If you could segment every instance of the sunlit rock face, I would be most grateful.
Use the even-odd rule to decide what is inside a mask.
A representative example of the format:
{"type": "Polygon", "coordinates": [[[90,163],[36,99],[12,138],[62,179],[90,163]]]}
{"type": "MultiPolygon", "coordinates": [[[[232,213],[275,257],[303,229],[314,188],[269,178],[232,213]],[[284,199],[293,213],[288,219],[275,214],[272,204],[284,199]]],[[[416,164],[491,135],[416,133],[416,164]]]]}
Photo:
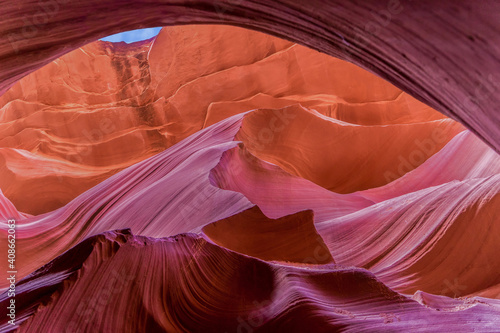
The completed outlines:
{"type": "Polygon", "coordinates": [[[158,153],[198,131],[232,115],[258,108],[281,108],[299,103],[339,122],[326,123],[316,116],[305,116],[292,122],[287,116],[278,114],[267,131],[254,133],[265,119],[257,120],[251,131],[256,135],[246,139],[249,148],[260,157],[329,189],[344,193],[381,185],[404,174],[420,164],[445,145],[462,127],[379,78],[353,65],[299,45],[249,30],[220,26],[182,26],[165,29],[153,40],[130,44],[98,41],[71,52],[21,80],[0,98],[0,188],[21,212],[33,214],[45,213],[61,207],[77,196],[120,170],[158,153]],[[311,126],[322,126],[314,137],[301,129],[306,122],[311,126]],[[272,126],[279,128],[286,126],[294,127],[270,137],[272,126]],[[368,179],[346,175],[360,172],[379,176],[368,179]],[[418,142],[422,143],[423,155],[408,156],[417,147],[418,142]],[[355,152],[324,155],[325,149],[355,152]],[[386,137],[399,134],[408,142],[390,140],[386,137]],[[398,155],[411,160],[399,167],[398,155]],[[328,130],[331,136],[327,143],[320,134],[328,130]],[[289,136],[296,136],[299,132],[308,138],[290,140],[289,136]],[[304,145],[299,149],[287,150],[286,145],[304,145]],[[377,150],[390,155],[379,160],[377,150]],[[353,130],[364,131],[362,135],[352,136],[353,130]],[[296,165],[297,170],[290,170],[290,163],[296,165]],[[429,144],[424,143],[427,137],[433,141],[429,144]],[[369,167],[358,163],[361,158],[369,167]],[[365,145],[366,137],[373,144],[365,145]],[[328,172],[335,165],[337,172],[328,172]],[[304,150],[309,155],[303,159],[304,150]]]}
{"type": "Polygon", "coordinates": [[[265,2],[253,0],[137,0],[132,3],[113,0],[89,0],[82,2],[63,0],[20,0],[1,6],[0,13],[6,19],[0,20],[0,57],[2,64],[0,71],[0,95],[5,92],[20,79],[67,53],[97,39],[123,31],[149,27],[195,24],[224,24],[235,25],[275,35],[353,63],[378,75],[444,114],[460,122],[500,153],[500,113],[496,111],[500,100],[500,47],[500,30],[498,26],[499,1],[483,0],[479,5],[472,5],[466,0],[382,0],[378,1],[312,0],[297,2],[297,0],[270,0],[265,2]]]}
{"type": "MultiPolygon", "coordinates": [[[[15,326],[1,312],[0,331],[43,332],[337,332],[466,331],[493,332],[500,326],[500,220],[500,156],[461,124],[443,115],[380,78],[352,64],[275,37],[236,27],[211,25],[166,27],[152,40],[131,44],[97,41],[69,53],[20,80],[0,98],[0,251],[7,254],[7,219],[16,219],[17,294],[15,326]]],[[[3,312],[9,303],[6,261],[0,261],[0,306],[3,312]]]]}

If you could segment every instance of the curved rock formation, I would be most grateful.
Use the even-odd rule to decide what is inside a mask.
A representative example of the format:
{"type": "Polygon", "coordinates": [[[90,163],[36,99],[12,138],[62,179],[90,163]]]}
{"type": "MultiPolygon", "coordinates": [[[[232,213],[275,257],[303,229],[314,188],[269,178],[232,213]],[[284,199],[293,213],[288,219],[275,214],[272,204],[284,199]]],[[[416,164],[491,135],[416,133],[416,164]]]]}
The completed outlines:
{"type": "MultiPolygon", "coordinates": [[[[420,293],[413,297],[403,296],[388,288],[372,274],[361,268],[346,268],[330,265],[312,268],[300,268],[263,262],[219,247],[194,234],[179,235],[174,238],[156,239],[132,235],[127,230],[106,233],[89,238],[19,283],[19,332],[29,332],[35,330],[66,332],[85,331],[155,332],[170,331],[182,332],[205,331],[213,332],[272,331],[299,332],[312,329],[316,332],[341,331],[345,332],[380,331],[397,332],[404,330],[418,331],[425,322],[425,328],[433,331],[460,330],[474,330],[480,332],[490,332],[496,328],[500,320],[500,301],[480,298],[457,300],[420,293]],[[49,306],[42,305],[50,299],[49,306]],[[79,302],[72,301],[79,296],[79,302]]],[[[0,298],[0,306],[5,307],[8,302],[3,294],[0,298]]],[[[2,317],[0,328],[4,330],[9,326],[2,317]]]]}
{"type": "MultiPolygon", "coordinates": [[[[477,56],[478,62],[465,67],[462,60],[489,45],[491,30],[484,30],[496,5],[489,1],[469,11],[473,31],[464,36],[461,18],[464,2],[430,4],[426,12],[413,2],[352,2],[348,4],[321,2],[327,10],[311,13],[315,0],[302,6],[286,1],[271,1],[267,6],[249,1],[210,3],[200,1],[187,7],[139,1],[120,9],[120,22],[106,21],[99,29],[83,26],[70,41],[46,10],[69,10],[55,1],[41,4],[48,16],[43,28],[54,32],[50,42],[41,29],[37,39],[16,40],[16,11],[29,2],[22,2],[13,10],[9,39],[19,56],[15,61],[0,41],[0,61],[12,68],[0,71],[3,87],[11,86],[17,79],[65,51],[58,47],[63,44],[78,47],[85,40],[121,26],[134,26],[137,15],[144,10],[146,26],[162,16],[166,25],[204,19],[204,23],[234,23],[243,16],[239,24],[287,36],[333,54],[348,44],[349,59],[387,77],[471,128],[449,119],[395,87],[352,64],[293,43],[253,31],[221,26],[168,26],[154,39],[129,45],[95,42],[73,51],[19,80],[0,99],[0,252],[12,254],[15,233],[15,264],[0,260],[0,331],[30,332],[340,332],[463,331],[494,332],[500,325],[500,260],[496,257],[499,241],[500,157],[489,145],[498,145],[497,122],[485,109],[494,97],[474,98],[473,104],[459,101],[472,88],[469,79],[485,77],[474,70],[492,65],[496,48],[477,56]],[[450,46],[469,47],[452,60],[438,51],[450,46]],[[342,22],[356,27],[371,13],[359,40],[342,22]],[[421,33],[442,27],[448,17],[450,25],[424,42],[421,33]],[[415,21],[425,16],[432,22],[418,31],[415,21]],[[365,39],[375,21],[385,29],[370,32],[371,41],[365,39]],[[41,51],[22,63],[30,47],[41,51]],[[329,25],[320,22],[326,17],[344,18],[329,25]],[[482,108],[475,118],[467,118],[475,107],[482,108]],[[15,269],[15,282],[5,273],[15,269]],[[462,36],[469,42],[456,43],[457,36],[462,36]],[[10,320],[15,299],[15,322],[10,320]],[[160,9],[170,7],[172,17],[160,9]]],[[[80,6],[83,14],[95,4],[91,1],[80,6]]],[[[108,7],[94,15],[106,15],[108,7]]],[[[491,80],[485,87],[494,92],[491,80]]]]}
{"type": "Polygon", "coordinates": [[[300,107],[290,107],[280,110],[274,110],[272,118],[261,112],[254,113],[245,118],[243,129],[236,138],[245,143],[251,153],[260,158],[275,164],[290,173],[309,180],[336,193],[349,193],[384,185],[402,176],[407,172],[422,164],[426,159],[436,153],[453,137],[464,129],[459,124],[449,119],[409,124],[396,124],[376,126],[366,126],[347,123],[319,116],[300,107]],[[391,137],[398,137],[398,140],[390,140],[391,137]],[[328,137],[323,133],[329,133],[328,137]]]}
{"type": "Polygon", "coordinates": [[[200,0],[195,3],[187,1],[138,1],[121,3],[91,0],[84,4],[61,0],[45,1],[24,0],[2,6],[1,14],[6,18],[0,25],[0,30],[5,37],[0,44],[0,58],[3,66],[0,75],[0,92],[4,92],[21,78],[70,51],[102,37],[123,31],[147,27],[202,23],[219,23],[236,25],[276,35],[352,62],[377,74],[441,112],[464,124],[498,152],[500,148],[500,117],[495,110],[500,95],[499,42],[500,37],[497,21],[500,4],[494,0],[486,0],[474,7],[468,0],[449,0],[437,2],[429,0],[416,2],[403,0],[367,1],[356,0],[347,4],[340,0],[313,0],[298,4],[292,0],[275,0],[262,3],[252,0],[200,0]],[[105,19],[119,15],[119,20],[105,19]]]}
{"type": "MultiPolygon", "coordinates": [[[[443,116],[381,79],[353,65],[290,42],[245,29],[221,26],[198,27],[193,25],[166,28],[153,40],[124,45],[98,41],[71,52],[22,79],[0,98],[0,147],[17,149],[17,153],[0,149],[0,187],[21,212],[41,214],[61,207],[77,196],[120,170],[156,154],[196,132],[230,116],[258,108],[279,108],[299,104],[344,122],[366,126],[397,124],[428,123],[424,127],[430,130],[443,116]],[[33,172],[33,165],[38,165],[39,171],[33,172]]],[[[335,180],[323,181],[325,170],[309,170],[300,174],[330,189],[335,188],[343,192],[357,189],[359,184],[335,186],[335,180]],[[310,172],[318,172],[320,177],[313,177],[310,172]]],[[[438,144],[425,154],[426,159],[453,136],[458,125],[448,119],[445,123],[453,124],[438,144]]],[[[408,141],[428,135],[415,126],[413,133],[408,135],[408,141]]],[[[363,186],[380,185],[386,181],[381,178],[363,186]]],[[[329,135],[336,136],[334,125],[329,135]]],[[[321,167],[327,169],[334,159],[321,167]]],[[[310,146],[319,144],[308,140],[310,146]]]]}
{"type": "MultiPolygon", "coordinates": [[[[498,237],[498,216],[496,212],[499,203],[500,179],[498,174],[485,178],[470,179],[461,182],[453,181],[440,186],[432,187],[387,200],[354,213],[317,225],[318,231],[323,237],[337,263],[366,268],[373,272],[390,287],[405,293],[413,293],[418,290],[455,297],[478,293],[499,283],[499,273],[500,261],[496,257],[498,237]],[[455,283],[454,287],[447,286],[448,283],[455,283]]],[[[489,293],[488,297],[499,297],[498,293],[489,293]]]]}

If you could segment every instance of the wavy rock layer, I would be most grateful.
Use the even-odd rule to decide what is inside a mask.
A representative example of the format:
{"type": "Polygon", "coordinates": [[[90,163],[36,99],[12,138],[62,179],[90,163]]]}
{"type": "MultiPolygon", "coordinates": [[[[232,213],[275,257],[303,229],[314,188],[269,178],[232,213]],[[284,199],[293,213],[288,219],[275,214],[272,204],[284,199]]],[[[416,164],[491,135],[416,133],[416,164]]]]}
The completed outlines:
{"type": "Polygon", "coordinates": [[[413,1],[402,0],[374,1],[313,0],[298,3],[294,0],[272,0],[265,3],[253,0],[201,0],[197,1],[143,0],[123,3],[110,0],[91,0],[84,3],[59,0],[40,2],[36,0],[23,0],[3,5],[0,12],[5,19],[0,23],[1,36],[5,36],[0,43],[0,57],[2,64],[0,75],[0,94],[4,92],[23,77],[68,52],[107,35],[137,28],[204,23],[219,23],[236,25],[268,33],[294,41],[333,56],[348,60],[381,76],[441,112],[461,122],[491,146],[500,152],[500,114],[496,111],[500,97],[500,68],[497,63],[500,56],[500,29],[498,22],[500,3],[494,0],[481,1],[481,5],[473,6],[466,0],[447,0],[437,2],[433,0],[413,1]]]}
{"type": "MultiPolygon", "coordinates": [[[[281,108],[299,103],[340,121],[339,126],[324,127],[333,136],[346,135],[358,125],[374,126],[374,141],[385,131],[405,131],[405,124],[436,122],[436,126],[447,131],[439,137],[440,141],[427,152],[426,158],[435,152],[453,136],[459,125],[448,119],[439,125],[442,115],[381,79],[353,65],[281,39],[239,28],[219,26],[183,26],[163,29],[154,40],[125,45],[98,41],[67,54],[21,80],[0,98],[0,147],[15,149],[0,149],[0,187],[21,212],[41,214],[61,207],[80,194],[121,170],[162,151],[199,130],[235,114],[258,108],[281,108]],[[33,165],[38,165],[39,173],[33,173],[33,165]]],[[[337,147],[327,147],[323,141],[310,138],[307,149],[316,146],[309,159],[321,169],[298,170],[300,175],[330,189],[346,192],[357,189],[360,184],[339,184],[339,179],[325,179],[325,172],[336,162],[335,157],[319,166],[315,156],[322,149],[338,149],[342,142],[338,141],[337,147]]],[[[414,124],[409,131],[408,141],[427,136],[426,131],[414,124]]],[[[281,138],[269,139],[269,129],[254,137],[270,145],[281,138]]],[[[278,120],[266,127],[287,125],[292,119],[281,115],[278,120]]],[[[365,186],[380,185],[386,182],[378,178],[365,186]]],[[[391,147],[375,147],[384,150],[391,148],[395,155],[402,149],[391,147]]],[[[315,126],[314,117],[309,117],[310,126],[315,126]]],[[[421,125],[430,131],[435,126],[421,125]]],[[[344,167],[351,168],[352,160],[344,167]]]]}
{"type": "MultiPolygon", "coordinates": [[[[198,331],[217,332],[231,331],[298,332],[311,329],[317,332],[343,331],[348,332],[381,331],[398,332],[402,330],[421,331],[472,330],[482,332],[494,330],[500,322],[500,301],[476,297],[465,300],[456,300],[420,293],[413,298],[401,295],[388,288],[372,274],[363,269],[327,265],[306,269],[268,263],[233,252],[215,245],[193,234],[157,239],[131,235],[129,231],[117,231],[91,237],[19,283],[20,332],[29,332],[35,330],[65,332],[85,331],[156,332],[165,331],[188,332],[198,331]],[[49,306],[41,305],[49,300],[49,306]],[[79,296],[79,302],[72,301],[79,296]]],[[[7,306],[3,295],[0,300],[1,307],[7,306]]],[[[0,327],[6,329],[3,322],[0,327]]]]}
{"type": "MultiPolygon", "coordinates": [[[[454,296],[458,291],[444,288],[442,284],[459,278],[466,282],[468,290],[461,287],[460,295],[477,294],[498,284],[498,270],[492,256],[496,250],[495,211],[499,188],[498,169],[499,157],[479,141],[463,132],[440,152],[400,179],[410,178],[421,186],[427,174],[419,171],[433,165],[436,159],[449,158],[458,145],[467,144],[477,152],[477,160],[469,165],[484,165],[484,170],[472,174],[463,167],[453,181],[446,181],[453,173],[445,172],[432,181],[441,185],[401,194],[394,182],[375,190],[391,198],[374,205],[375,189],[349,194],[335,193],[259,159],[246,150],[244,141],[238,145],[234,140],[244,132],[249,133],[245,120],[252,117],[276,116],[270,109],[232,117],[197,133],[162,153],[121,172],[80,196],[64,207],[51,213],[23,219],[17,230],[19,260],[25,262],[19,273],[22,277],[67,250],[87,236],[111,229],[130,227],[136,233],[156,237],[163,237],[185,232],[198,232],[204,225],[207,235],[217,243],[242,253],[269,260],[293,261],[293,245],[287,245],[285,254],[273,255],[273,251],[280,251],[275,242],[266,250],[269,242],[264,239],[266,223],[274,223],[270,230],[279,230],[279,224],[261,215],[265,222],[251,227],[249,223],[257,223],[258,219],[236,216],[234,221],[229,217],[256,204],[273,220],[311,207],[316,213],[314,223],[336,261],[345,265],[369,268],[393,289],[409,293],[421,290],[454,296]],[[468,239],[467,248],[453,246],[463,234],[475,234],[475,239],[468,239]],[[243,232],[253,241],[247,246],[236,238],[243,232]],[[240,228],[249,228],[256,233],[251,236],[240,228]],[[444,259],[446,264],[433,269],[432,262],[442,264],[444,259]],[[456,273],[461,270],[465,272],[465,279],[456,273]],[[182,175],[191,175],[187,183],[182,175]],[[206,225],[221,219],[226,219],[211,225],[206,225]],[[474,225],[469,222],[474,216],[474,225]]],[[[305,229],[294,227],[290,237],[305,237],[305,229]]],[[[319,249],[312,249],[313,259],[321,256],[321,240],[319,249]]],[[[272,234],[281,234],[285,247],[287,237],[285,230],[272,234]]]]}
{"type": "MultiPolygon", "coordinates": [[[[19,225],[16,233],[19,260],[26,263],[19,269],[19,275],[24,276],[83,240],[87,236],[114,229],[131,228],[134,233],[154,237],[163,237],[185,232],[199,232],[204,225],[230,216],[258,204],[267,215],[275,219],[307,209],[314,208],[316,212],[315,222],[323,222],[335,217],[351,213],[371,205],[373,201],[365,199],[361,193],[343,194],[332,192],[257,158],[247,150],[245,141],[240,144],[242,148],[237,148],[237,139],[245,135],[245,140],[259,137],[262,128],[250,121],[257,119],[264,125],[273,121],[277,114],[287,114],[297,118],[311,117],[315,114],[298,106],[279,110],[261,110],[234,116],[196,133],[165,151],[122,171],[79,196],[65,206],[52,212],[28,218],[19,225]],[[238,149],[243,153],[238,160],[226,161],[233,158],[238,149]],[[43,246],[47,251],[38,251],[43,246]]],[[[275,133],[289,137],[297,135],[297,127],[288,126],[275,133]]],[[[313,133],[322,126],[331,126],[331,120],[316,117],[320,124],[306,132],[313,133]]],[[[365,160],[362,156],[358,156],[358,162],[365,160]]],[[[400,141],[404,149],[407,141],[400,141]]],[[[436,123],[428,122],[431,129],[436,123]]],[[[7,282],[0,282],[1,287],[7,282]]]]}

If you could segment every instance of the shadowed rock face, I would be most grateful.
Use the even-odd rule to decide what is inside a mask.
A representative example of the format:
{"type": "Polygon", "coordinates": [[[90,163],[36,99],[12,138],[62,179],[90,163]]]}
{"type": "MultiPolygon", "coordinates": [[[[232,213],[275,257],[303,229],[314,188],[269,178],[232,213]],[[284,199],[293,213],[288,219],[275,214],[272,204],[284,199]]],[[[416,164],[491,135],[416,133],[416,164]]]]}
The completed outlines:
{"type": "MultiPolygon", "coordinates": [[[[71,52],[19,80],[0,97],[0,253],[8,253],[8,219],[16,219],[16,321],[14,326],[1,310],[0,331],[41,332],[340,332],[463,331],[491,332],[500,327],[500,259],[497,255],[499,242],[500,156],[466,127],[487,133],[498,125],[480,115],[464,127],[378,77],[354,65],[285,40],[240,28],[211,25],[165,27],[156,38],[134,44],[94,42],[71,52]]],[[[432,7],[446,19],[456,14],[442,34],[423,41],[412,21],[427,13],[429,31],[440,26],[433,13],[405,2],[337,4],[333,1],[307,21],[311,4],[287,6],[287,2],[269,2],[264,18],[247,16],[247,10],[265,11],[260,5],[241,0],[203,5],[203,0],[186,12],[185,20],[208,18],[258,27],[337,55],[340,45],[350,45],[350,59],[386,76],[448,114],[469,116],[472,109],[448,109],[468,88],[467,83],[452,91],[453,80],[433,91],[440,77],[455,78],[419,66],[430,60],[440,38],[459,36],[447,29],[463,27],[456,19],[464,15],[462,2],[432,7]],[[319,31],[324,14],[350,18],[353,25],[369,13],[378,26],[365,27],[366,33],[319,31]],[[293,26],[284,25],[298,11],[293,26]],[[408,48],[402,56],[396,51],[404,44],[408,48]],[[390,35],[394,48],[384,48],[390,35]],[[420,86],[423,72],[429,86],[420,86]]],[[[5,75],[18,79],[61,52],[62,34],[48,21],[44,27],[53,31],[52,48],[36,44],[40,51],[21,66],[7,55],[1,64],[14,64],[5,75]]],[[[161,14],[168,22],[185,10],[181,5],[161,13],[169,2],[147,8],[139,1],[121,9],[124,26],[135,25],[131,9],[150,23],[161,14]]],[[[6,260],[0,261],[0,309],[6,309],[10,301],[6,260]]],[[[469,10],[470,22],[486,24],[495,4],[485,1],[484,6],[469,10]]],[[[79,46],[88,27],[82,24],[68,45],[79,46]]],[[[39,37],[17,44],[21,60],[30,40],[43,41],[46,31],[40,28],[39,37]]],[[[436,57],[430,65],[455,66],[461,62],[436,57]]],[[[479,42],[478,34],[458,46],[479,42]]],[[[480,58],[485,66],[495,49],[480,58]]],[[[101,31],[116,29],[106,20],[101,31]]],[[[93,1],[81,5],[82,16],[93,1]]],[[[64,12],[75,4],[68,4],[56,10],[64,12]]],[[[17,32],[14,17],[11,31],[17,32]]]]}
{"type": "Polygon", "coordinates": [[[326,264],[333,261],[329,251],[314,228],[313,212],[309,210],[290,215],[277,219],[271,219],[265,216],[258,207],[254,206],[248,210],[208,225],[202,229],[204,234],[217,244],[231,250],[269,261],[283,261],[303,263],[326,264]],[[280,235],[279,239],[275,235],[280,235]]]}

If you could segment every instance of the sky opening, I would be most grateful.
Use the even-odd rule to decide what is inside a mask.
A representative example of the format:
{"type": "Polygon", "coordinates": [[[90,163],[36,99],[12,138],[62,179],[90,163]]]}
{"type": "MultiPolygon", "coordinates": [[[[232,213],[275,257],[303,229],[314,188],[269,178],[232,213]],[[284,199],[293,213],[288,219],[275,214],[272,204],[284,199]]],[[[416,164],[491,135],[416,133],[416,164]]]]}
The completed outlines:
{"type": "Polygon", "coordinates": [[[106,41],[113,42],[122,42],[131,43],[135,42],[149,39],[157,35],[161,29],[161,27],[157,27],[151,28],[140,29],[123,32],[105,37],[100,40],[106,41]]]}

